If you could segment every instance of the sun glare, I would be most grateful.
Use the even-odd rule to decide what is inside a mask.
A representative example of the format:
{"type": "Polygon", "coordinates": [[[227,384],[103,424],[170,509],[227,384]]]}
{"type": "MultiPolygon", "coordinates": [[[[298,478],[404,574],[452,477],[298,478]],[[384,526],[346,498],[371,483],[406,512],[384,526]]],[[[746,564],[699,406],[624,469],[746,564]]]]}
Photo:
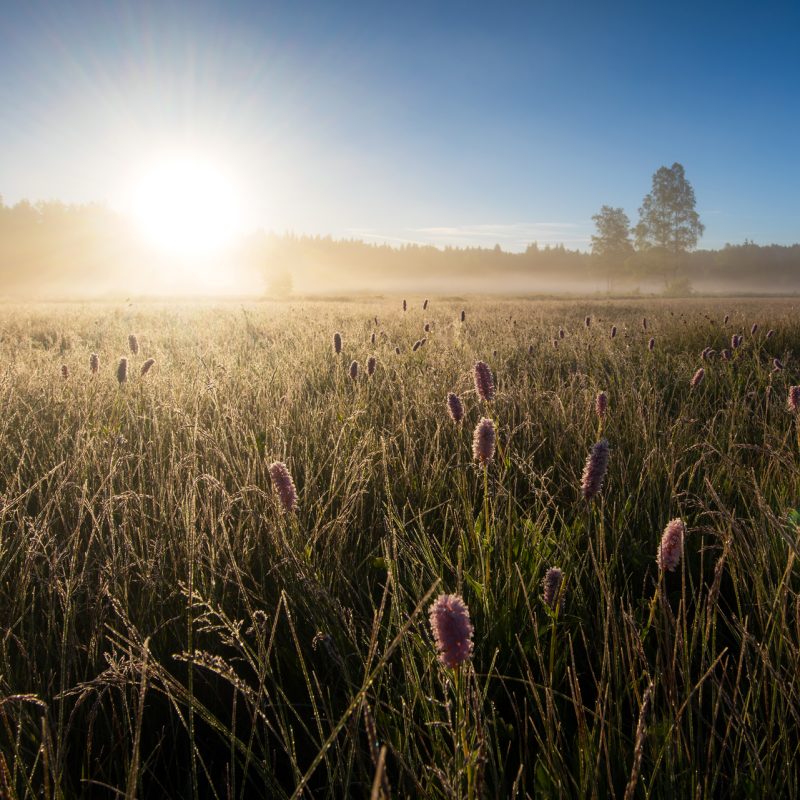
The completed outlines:
{"type": "Polygon", "coordinates": [[[234,183],[224,171],[211,162],[192,157],[170,157],[151,164],[141,172],[135,182],[130,210],[142,234],[151,245],[171,255],[189,257],[212,255],[231,243],[242,230],[241,205],[234,183]]]}

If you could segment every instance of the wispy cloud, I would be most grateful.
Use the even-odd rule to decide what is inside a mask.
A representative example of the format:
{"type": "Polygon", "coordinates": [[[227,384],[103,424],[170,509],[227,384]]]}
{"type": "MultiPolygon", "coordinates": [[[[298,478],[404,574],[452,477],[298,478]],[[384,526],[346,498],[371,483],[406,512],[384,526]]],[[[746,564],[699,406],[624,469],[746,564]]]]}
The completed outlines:
{"type": "Polygon", "coordinates": [[[570,248],[585,249],[590,244],[590,232],[587,226],[575,222],[553,221],[535,222],[489,223],[474,224],[428,226],[404,229],[399,232],[384,232],[369,228],[356,228],[347,230],[349,234],[368,240],[402,244],[424,244],[438,246],[491,247],[498,243],[506,251],[521,251],[534,242],[544,245],[562,244],[570,248]]]}

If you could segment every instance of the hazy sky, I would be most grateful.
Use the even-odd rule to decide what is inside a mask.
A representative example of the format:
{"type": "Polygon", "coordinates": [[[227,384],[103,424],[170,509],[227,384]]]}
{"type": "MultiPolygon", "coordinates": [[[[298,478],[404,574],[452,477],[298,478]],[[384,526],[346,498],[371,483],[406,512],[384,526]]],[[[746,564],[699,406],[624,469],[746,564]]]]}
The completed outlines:
{"type": "Polygon", "coordinates": [[[0,193],[8,204],[23,198],[122,203],[132,180],[158,153],[189,147],[214,159],[233,175],[246,201],[248,223],[269,229],[443,244],[484,244],[519,250],[532,240],[587,247],[592,215],[604,203],[623,206],[633,221],[656,168],[681,161],[696,191],[699,210],[707,228],[702,247],[742,241],[789,243],[800,240],[800,3],[795,2],[478,2],[197,2],[55,2],[0,0],[0,193]]]}

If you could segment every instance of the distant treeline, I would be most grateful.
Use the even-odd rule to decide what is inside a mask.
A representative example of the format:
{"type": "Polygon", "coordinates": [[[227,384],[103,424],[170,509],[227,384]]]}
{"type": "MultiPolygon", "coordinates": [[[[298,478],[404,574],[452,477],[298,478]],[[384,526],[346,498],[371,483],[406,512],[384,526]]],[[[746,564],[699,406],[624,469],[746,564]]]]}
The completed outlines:
{"type": "MultiPolygon", "coordinates": [[[[574,289],[652,290],[688,283],[697,288],[773,292],[800,291],[800,246],[758,245],[748,242],[715,250],[699,250],[686,254],[680,262],[656,248],[634,253],[622,263],[608,264],[587,253],[558,246],[539,246],[533,242],[523,253],[509,253],[499,248],[459,248],[406,244],[399,247],[326,237],[259,233],[249,236],[218,258],[219,268],[240,276],[243,292],[333,291],[361,289],[368,291],[410,288],[421,281],[437,281],[443,291],[504,290],[504,284],[517,290],[538,291],[540,283],[574,289]]],[[[169,269],[168,258],[147,248],[125,218],[101,205],[68,205],[57,202],[3,204],[0,199],[0,295],[88,296],[111,293],[160,291],[159,276],[169,269]]]]}

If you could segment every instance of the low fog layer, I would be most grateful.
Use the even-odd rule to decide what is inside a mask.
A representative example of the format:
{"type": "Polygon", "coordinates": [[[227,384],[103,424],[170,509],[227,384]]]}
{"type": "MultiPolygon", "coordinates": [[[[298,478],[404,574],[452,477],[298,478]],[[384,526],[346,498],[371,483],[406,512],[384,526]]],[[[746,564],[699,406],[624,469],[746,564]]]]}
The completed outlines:
{"type": "Polygon", "coordinates": [[[272,295],[377,292],[421,292],[451,294],[471,292],[530,293],[659,292],[682,294],[689,292],[800,293],[800,245],[787,246],[727,245],[718,251],[702,250],[688,253],[678,260],[657,248],[631,254],[623,260],[601,260],[588,253],[532,244],[522,253],[508,253],[499,248],[441,248],[419,245],[396,247],[318,237],[255,233],[212,257],[179,258],[161,253],[144,244],[126,219],[101,206],[69,206],[58,203],[0,205],[0,296],[11,298],[91,298],[120,295],[272,295]]]}

